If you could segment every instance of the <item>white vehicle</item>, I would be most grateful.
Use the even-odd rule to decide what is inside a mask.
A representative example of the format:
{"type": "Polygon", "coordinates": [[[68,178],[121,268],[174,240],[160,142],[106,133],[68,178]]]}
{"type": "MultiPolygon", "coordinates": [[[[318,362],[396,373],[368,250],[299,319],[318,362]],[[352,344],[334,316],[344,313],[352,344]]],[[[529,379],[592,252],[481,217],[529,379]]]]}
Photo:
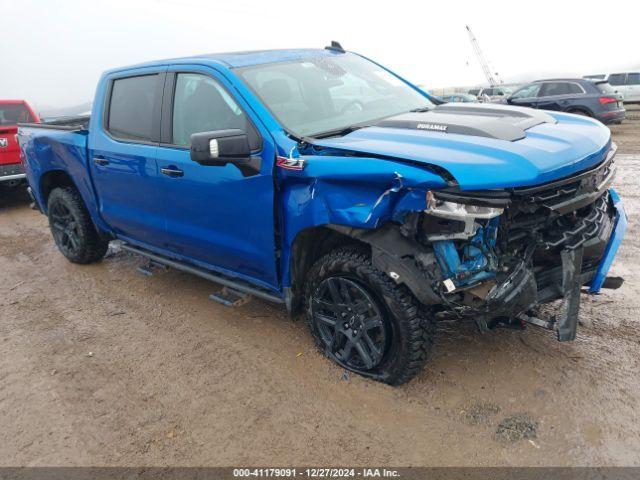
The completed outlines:
{"type": "Polygon", "coordinates": [[[498,101],[505,98],[513,92],[510,88],[502,86],[493,86],[495,87],[476,88],[468,90],[468,94],[476,96],[480,102],[493,102],[498,101]]]}
{"type": "Polygon", "coordinates": [[[640,103],[640,72],[626,72],[624,73],[602,74],[589,75],[582,77],[588,79],[606,79],[616,92],[621,93],[624,97],[624,103],[640,103]]]}

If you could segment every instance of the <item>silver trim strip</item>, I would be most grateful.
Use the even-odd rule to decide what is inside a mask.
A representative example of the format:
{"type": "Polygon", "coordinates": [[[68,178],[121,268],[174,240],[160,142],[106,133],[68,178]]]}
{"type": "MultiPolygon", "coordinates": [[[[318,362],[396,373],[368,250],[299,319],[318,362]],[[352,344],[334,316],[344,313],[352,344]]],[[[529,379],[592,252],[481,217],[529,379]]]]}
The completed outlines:
{"type": "Polygon", "coordinates": [[[25,173],[21,173],[21,174],[10,175],[6,176],[0,176],[0,182],[13,180],[26,178],[26,174],[25,173]]]}

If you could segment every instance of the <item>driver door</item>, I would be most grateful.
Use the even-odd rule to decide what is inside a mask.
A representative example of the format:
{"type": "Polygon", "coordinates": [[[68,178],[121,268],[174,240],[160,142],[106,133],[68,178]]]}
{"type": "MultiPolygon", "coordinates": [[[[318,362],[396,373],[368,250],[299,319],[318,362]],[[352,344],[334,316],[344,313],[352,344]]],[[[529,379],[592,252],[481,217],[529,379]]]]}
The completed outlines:
{"type": "Polygon", "coordinates": [[[208,268],[252,280],[273,288],[278,286],[275,245],[273,162],[275,157],[275,147],[271,137],[255,118],[251,118],[243,99],[233,96],[227,81],[211,69],[200,66],[180,66],[176,70],[167,72],[162,113],[161,142],[157,152],[157,161],[161,179],[160,189],[165,216],[166,238],[163,247],[195,264],[202,264],[208,268]],[[248,134],[253,158],[261,157],[260,172],[246,176],[233,164],[210,166],[198,164],[190,158],[190,138],[191,134],[228,129],[240,129],[248,134]]]}

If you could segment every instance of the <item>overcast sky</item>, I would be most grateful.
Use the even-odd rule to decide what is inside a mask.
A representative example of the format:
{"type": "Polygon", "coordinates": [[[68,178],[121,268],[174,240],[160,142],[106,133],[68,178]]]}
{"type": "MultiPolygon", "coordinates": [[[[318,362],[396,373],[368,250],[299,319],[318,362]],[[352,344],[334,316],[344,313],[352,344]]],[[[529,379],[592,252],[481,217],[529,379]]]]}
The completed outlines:
{"type": "Polygon", "coordinates": [[[373,1],[235,0],[222,2],[199,0],[0,0],[0,98],[25,98],[39,108],[71,106],[92,100],[96,82],[102,70],[149,60],[214,52],[278,48],[323,47],[332,39],[339,40],[344,47],[375,59],[413,82],[430,87],[481,84],[484,78],[467,36],[464,24],[470,24],[488,60],[505,81],[521,81],[548,75],[577,75],[640,67],[639,1],[485,1],[373,1]]]}

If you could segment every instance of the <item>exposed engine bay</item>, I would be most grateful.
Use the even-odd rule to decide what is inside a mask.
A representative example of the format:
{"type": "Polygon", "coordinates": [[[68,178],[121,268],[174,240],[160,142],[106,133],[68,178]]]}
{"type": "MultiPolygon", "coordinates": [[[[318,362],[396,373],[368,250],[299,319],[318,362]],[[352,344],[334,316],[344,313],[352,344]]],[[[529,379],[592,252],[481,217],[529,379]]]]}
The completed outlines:
{"type": "Polygon", "coordinates": [[[419,236],[432,244],[435,256],[443,276],[441,294],[447,305],[456,315],[473,317],[481,329],[487,329],[499,321],[526,321],[557,330],[559,340],[572,340],[575,336],[581,286],[592,281],[598,262],[603,256],[613,228],[615,213],[608,189],[616,172],[612,152],[604,162],[595,168],[576,176],[533,188],[513,189],[507,192],[428,192],[426,213],[419,220],[419,236]],[[562,313],[543,321],[535,316],[535,306],[559,298],[563,299],[562,313]]]}
{"type": "Polygon", "coordinates": [[[374,231],[352,230],[348,233],[371,244],[374,264],[383,269],[397,282],[404,282],[424,304],[431,305],[441,317],[472,318],[483,331],[502,324],[519,324],[526,322],[556,331],[560,341],[575,339],[581,291],[584,285],[593,284],[598,266],[605,254],[615,223],[614,192],[609,190],[615,173],[615,145],[605,160],[595,167],[574,176],[534,187],[489,191],[463,191],[453,188],[427,192],[426,209],[422,212],[411,212],[399,228],[387,226],[374,231]],[[541,319],[537,310],[540,305],[558,299],[563,299],[558,314],[541,319]]]}

